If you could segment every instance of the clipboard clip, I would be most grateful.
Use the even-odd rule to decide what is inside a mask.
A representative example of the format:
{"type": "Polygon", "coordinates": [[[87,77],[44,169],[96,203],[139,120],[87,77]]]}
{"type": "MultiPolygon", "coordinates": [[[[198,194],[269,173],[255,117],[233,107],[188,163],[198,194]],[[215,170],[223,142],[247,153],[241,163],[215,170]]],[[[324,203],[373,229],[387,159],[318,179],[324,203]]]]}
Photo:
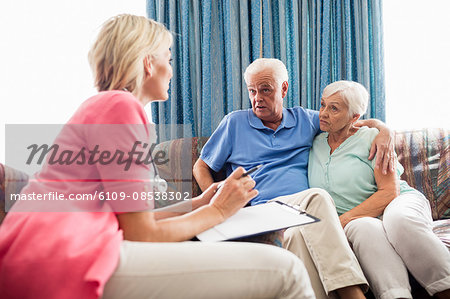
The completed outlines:
{"type": "Polygon", "coordinates": [[[301,209],[299,205],[295,205],[293,206],[285,203],[281,201],[276,200],[275,202],[276,202],[281,205],[287,209],[291,209],[289,210],[297,212],[300,214],[307,214],[305,210],[301,209]]]}

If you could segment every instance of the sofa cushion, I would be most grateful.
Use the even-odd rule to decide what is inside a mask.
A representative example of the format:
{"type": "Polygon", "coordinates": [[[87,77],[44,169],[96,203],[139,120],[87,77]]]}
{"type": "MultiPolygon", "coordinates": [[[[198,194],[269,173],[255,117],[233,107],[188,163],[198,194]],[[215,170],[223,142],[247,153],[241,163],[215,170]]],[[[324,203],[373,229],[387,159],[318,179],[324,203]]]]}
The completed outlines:
{"type": "Polygon", "coordinates": [[[450,180],[449,165],[450,161],[449,134],[449,130],[443,129],[420,129],[422,130],[403,131],[395,133],[395,146],[399,161],[403,166],[405,170],[401,178],[409,183],[408,184],[423,193],[430,202],[432,211],[433,219],[450,218],[450,197],[449,188],[450,180]]]}
{"type": "MultiPolygon", "coordinates": [[[[196,137],[192,138],[182,138],[160,143],[155,147],[155,151],[164,151],[169,160],[168,162],[160,165],[157,165],[160,176],[167,180],[171,190],[181,190],[190,192],[192,197],[199,196],[202,192],[192,173],[192,168],[200,155],[202,148],[209,138],[207,137],[196,137]]],[[[223,172],[213,173],[214,181],[220,181],[225,179],[225,173],[223,172]]]]}
{"type": "Polygon", "coordinates": [[[11,194],[16,194],[20,193],[22,189],[28,182],[28,175],[23,172],[4,165],[0,163],[0,224],[2,223],[5,216],[6,216],[5,207],[8,203],[4,199],[11,194]]]}
{"type": "Polygon", "coordinates": [[[445,219],[443,220],[438,220],[433,222],[433,231],[446,246],[450,251],[450,219],[445,219]]]}
{"type": "Polygon", "coordinates": [[[1,224],[6,214],[5,213],[5,179],[4,168],[3,164],[0,164],[0,224],[1,224]]]}

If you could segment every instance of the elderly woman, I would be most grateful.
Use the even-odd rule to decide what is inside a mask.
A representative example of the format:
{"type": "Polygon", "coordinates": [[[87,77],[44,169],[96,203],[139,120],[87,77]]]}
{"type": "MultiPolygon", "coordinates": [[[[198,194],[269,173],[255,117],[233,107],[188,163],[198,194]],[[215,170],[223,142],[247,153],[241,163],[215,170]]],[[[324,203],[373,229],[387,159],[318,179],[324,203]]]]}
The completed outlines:
{"type": "MultiPolygon", "coordinates": [[[[212,185],[200,196],[191,200],[193,212],[180,213],[151,211],[152,204],[144,200],[93,202],[76,204],[77,212],[69,211],[65,205],[60,212],[25,212],[22,202],[16,203],[0,227],[0,298],[196,298],[312,298],[313,294],[306,271],[298,258],[292,254],[274,246],[258,244],[225,242],[219,243],[184,242],[230,217],[258,193],[250,176],[241,177],[244,170],[239,167],[217,192],[217,184],[212,185]]],[[[57,138],[61,149],[85,148],[91,150],[99,145],[110,150],[124,150],[133,139],[155,141],[146,126],[149,122],[144,111],[144,105],[155,100],[167,100],[169,84],[172,75],[170,46],[172,42],[172,35],[163,25],[147,18],[121,14],[106,22],[89,54],[90,61],[99,93],[85,101],[71,119],[63,134],[57,138]],[[115,125],[113,131],[98,131],[103,124],[115,125]]],[[[125,160],[133,165],[125,172],[122,165],[78,160],[76,164],[61,171],[61,165],[47,163],[23,191],[26,195],[56,191],[60,193],[95,194],[109,192],[117,194],[141,194],[153,187],[148,183],[154,173],[151,164],[140,163],[130,154],[125,160]]],[[[54,203],[48,203],[45,207],[54,207],[54,203]]]]}
{"type": "Polygon", "coordinates": [[[446,247],[431,231],[431,212],[428,200],[420,193],[398,179],[403,171],[402,166],[398,163],[396,172],[383,173],[367,158],[371,144],[378,131],[365,127],[358,128],[353,125],[366,111],[369,96],[367,90],[359,83],[348,81],[338,81],[327,86],[323,92],[319,116],[322,133],[315,138],[309,158],[308,174],[310,187],[316,187],[326,189],[334,200],[341,223],[374,293],[377,298],[411,298],[411,290],[408,279],[408,269],[429,294],[449,299],[450,275],[450,254],[446,247]]]}

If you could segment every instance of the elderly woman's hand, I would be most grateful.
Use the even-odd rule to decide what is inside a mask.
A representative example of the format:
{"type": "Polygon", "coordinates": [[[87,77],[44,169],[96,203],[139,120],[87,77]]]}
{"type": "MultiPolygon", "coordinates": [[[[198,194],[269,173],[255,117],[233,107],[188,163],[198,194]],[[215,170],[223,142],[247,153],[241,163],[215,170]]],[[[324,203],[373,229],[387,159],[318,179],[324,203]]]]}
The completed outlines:
{"type": "Polygon", "coordinates": [[[395,159],[394,136],[394,132],[387,127],[384,123],[378,120],[374,119],[370,119],[368,120],[361,120],[357,121],[354,125],[358,127],[361,126],[366,126],[373,127],[377,128],[380,132],[376,137],[372,143],[368,159],[372,160],[376,153],[376,168],[382,168],[382,173],[386,175],[388,170],[392,172],[395,170],[395,159]]]}
{"type": "Polygon", "coordinates": [[[344,229],[347,224],[352,220],[348,218],[345,212],[344,214],[340,215],[339,218],[342,228],[344,229]]]}
{"type": "Polygon", "coordinates": [[[249,176],[242,177],[245,171],[242,167],[239,167],[225,180],[223,185],[212,198],[210,204],[213,207],[217,209],[224,220],[236,213],[239,209],[243,207],[253,198],[259,194],[257,190],[253,189],[255,185],[255,181],[249,176]]]}

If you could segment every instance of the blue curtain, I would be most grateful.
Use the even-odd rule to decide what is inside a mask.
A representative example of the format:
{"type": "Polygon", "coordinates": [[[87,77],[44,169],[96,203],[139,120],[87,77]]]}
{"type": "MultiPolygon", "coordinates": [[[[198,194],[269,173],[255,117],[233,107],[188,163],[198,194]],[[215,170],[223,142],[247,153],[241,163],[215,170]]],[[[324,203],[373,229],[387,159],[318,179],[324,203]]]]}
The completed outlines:
{"type": "Polygon", "coordinates": [[[321,92],[326,85],[337,80],[352,80],[362,83],[370,92],[371,100],[366,117],[378,118],[384,121],[385,113],[384,70],[381,7],[381,0],[216,0],[212,1],[190,0],[147,0],[147,16],[163,23],[175,34],[172,50],[174,74],[171,84],[168,101],[152,104],[152,116],[155,124],[185,124],[179,128],[159,126],[159,134],[164,140],[182,137],[201,136],[210,136],[224,115],[234,110],[251,107],[242,73],[250,62],[260,56],[260,21],[262,4],[263,57],[274,57],[284,61],[289,72],[289,91],[284,103],[286,107],[301,106],[312,109],[319,109],[321,92]]]}

